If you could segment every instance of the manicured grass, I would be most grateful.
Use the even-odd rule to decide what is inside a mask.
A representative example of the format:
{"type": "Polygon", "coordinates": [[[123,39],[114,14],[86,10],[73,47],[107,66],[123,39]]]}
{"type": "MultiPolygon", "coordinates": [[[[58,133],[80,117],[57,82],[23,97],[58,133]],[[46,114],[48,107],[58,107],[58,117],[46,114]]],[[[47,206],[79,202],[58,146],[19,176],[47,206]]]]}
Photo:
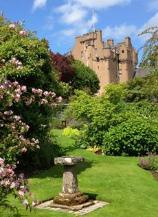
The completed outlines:
{"type": "MultiPolygon", "coordinates": [[[[73,150],[74,141],[61,135],[61,131],[55,131],[56,135],[60,136],[59,139],[63,146],[67,148],[69,155],[82,156],[86,158],[86,162],[77,167],[78,172],[80,191],[95,194],[97,199],[109,202],[109,205],[85,216],[89,217],[152,217],[158,217],[158,183],[149,172],[142,169],[137,166],[138,158],[120,157],[116,157],[98,156],[85,150],[78,150],[80,149],[73,150]]],[[[44,200],[55,196],[61,191],[62,177],[62,167],[57,166],[49,170],[41,172],[37,175],[35,175],[29,180],[31,188],[35,198],[39,200],[44,200]]],[[[30,213],[25,211],[19,204],[22,215],[28,217],[68,217],[73,215],[57,212],[42,210],[35,210],[30,213]]],[[[3,216],[8,216],[3,213],[3,216]]]]}

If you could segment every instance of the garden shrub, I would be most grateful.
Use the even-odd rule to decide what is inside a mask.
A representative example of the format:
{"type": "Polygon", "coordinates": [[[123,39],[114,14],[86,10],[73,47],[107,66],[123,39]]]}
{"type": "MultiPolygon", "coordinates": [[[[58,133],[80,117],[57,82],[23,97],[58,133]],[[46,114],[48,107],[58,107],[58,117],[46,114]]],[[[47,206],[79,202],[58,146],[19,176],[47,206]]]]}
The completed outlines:
{"type": "Polygon", "coordinates": [[[74,129],[70,127],[68,127],[63,130],[63,135],[66,136],[73,138],[77,137],[81,134],[80,133],[78,129],[74,129]]]}
{"type": "MultiPolygon", "coordinates": [[[[28,101],[25,103],[19,100],[18,103],[13,103],[10,109],[15,115],[19,116],[24,123],[29,126],[29,130],[25,133],[28,139],[34,138],[38,139],[40,148],[37,152],[32,152],[31,150],[24,154],[22,158],[20,159],[27,168],[31,165],[38,166],[38,168],[45,168],[50,166],[53,159],[51,156],[57,155],[59,153],[55,153],[57,150],[56,145],[53,145],[49,137],[50,123],[54,105],[56,106],[57,102],[53,104],[53,105],[45,98],[55,96],[54,91],[59,89],[58,84],[52,66],[51,57],[48,44],[45,39],[39,40],[34,33],[24,29],[23,25],[19,23],[12,23],[8,21],[2,17],[0,17],[0,80],[2,84],[6,80],[12,82],[18,82],[18,85],[23,86],[28,89],[27,90],[28,101]],[[40,105],[36,98],[41,98],[42,102],[40,105]],[[45,151],[48,149],[50,151],[45,151]],[[52,92],[52,96],[50,95],[52,92]]],[[[17,98],[20,98],[20,91],[17,87],[17,93],[15,94],[17,98]]],[[[2,138],[1,141],[2,144],[2,138]]]]}
{"type": "Polygon", "coordinates": [[[111,127],[107,133],[105,133],[103,145],[104,145],[106,154],[111,155],[124,155],[135,156],[146,155],[150,152],[154,153],[158,152],[158,127],[156,126],[152,123],[142,117],[134,117],[136,118],[126,120],[126,121],[120,124],[113,127],[111,127]]]}
{"type": "Polygon", "coordinates": [[[158,152],[158,130],[157,126],[158,122],[158,109],[157,105],[152,102],[146,101],[141,100],[137,102],[127,102],[126,97],[128,93],[127,90],[127,86],[121,84],[119,85],[109,85],[106,92],[103,96],[99,97],[93,97],[81,91],[76,92],[76,97],[73,98],[67,109],[66,114],[69,116],[73,117],[77,120],[83,120],[86,125],[82,126],[79,137],[77,140],[78,144],[83,148],[99,146],[106,151],[106,154],[115,155],[131,155],[129,156],[144,155],[150,152],[158,152]]]}
{"type": "Polygon", "coordinates": [[[90,93],[91,94],[97,93],[97,92],[99,89],[99,81],[97,76],[95,72],[91,69],[78,60],[74,60],[72,56],[64,56],[58,53],[56,54],[52,53],[51,55],[52,59],[52,64],[55,69],[60,81],[63,88],[66,87],[65,92],[66,90],[67,96],[68,96],[72,95],[76,89],[80,90],[84,90],[90,93]]]}
{"type": "Polygon", "coordinates": [[[72,64],[73,69],[74,67],[75,73],[73,77],[72,84],[72,85],[74,89],[84,90],[90,93],[91,94],[96,94],[99,89],[99,80],[95,72],[91,69],[85,65],[80,61],[78,60],[74,60],[72,64]]]}
{"type": "Polygon", "coordinates": [[[0,208],[9,208],[12,212],[13,213],[17,214],[17,210],[18,211],[15,207],[11,206],[7,200],[7,196],[10,194],[19,199],[20,201],[26,208],[27,210],[29,207],[30,211],[31,209],[34,204],[31,197],[30,196],[27,180],[25,179],[23,174],[16,175],[15,170],[16,166],[15,165],[7,164],[3,158],[0,158],[0,208]]]}

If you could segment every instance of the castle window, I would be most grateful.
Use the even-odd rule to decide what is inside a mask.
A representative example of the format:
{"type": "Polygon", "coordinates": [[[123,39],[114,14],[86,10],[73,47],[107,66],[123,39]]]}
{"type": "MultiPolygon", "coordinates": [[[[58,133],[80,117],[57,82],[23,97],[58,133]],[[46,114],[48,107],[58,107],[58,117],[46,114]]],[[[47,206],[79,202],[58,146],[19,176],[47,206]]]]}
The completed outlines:
{"type": "Polygon", "coordinates": [[[81,58],[83,58],[83,50],[81,53],[81,58]]]}
{"type": "Polygon", "coordinates": [[[122,49],[122,53],[125,53],[124,49],[123,51],[122,49]]]}
{"type": "Polygon", "coordinates": [[[98,68],[99,70],[99,66],[98,64],[98,68]]]}
{"type": "Polygon", "coordinates": [[[96,61],[99,62],[99,57],[96,57],[96,61]]]}

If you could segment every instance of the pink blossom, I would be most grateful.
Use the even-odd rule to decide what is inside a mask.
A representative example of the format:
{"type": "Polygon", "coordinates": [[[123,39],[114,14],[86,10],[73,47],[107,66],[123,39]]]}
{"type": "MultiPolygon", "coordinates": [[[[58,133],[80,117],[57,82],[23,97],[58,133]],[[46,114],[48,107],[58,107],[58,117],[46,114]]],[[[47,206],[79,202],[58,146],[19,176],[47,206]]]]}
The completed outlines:
{"type": "Polygon", "coordinates": [[[19,35],[23,36],[27,36],[28,35],[27,31],[23,30],[22,29],[19,33],[19,35]]]}
{"type": "Polygon", "coordinates": [[[11,24],[9,24],[9,28],[11,29],[15,29],[16,27],[17,26],[13,23],[11,24]]]}
{"type": "Polygon", "coordinates": [[[19,102],[21,94],[20,96],[20,94],[16,94],[14,98],[16,102],[19,102]]]}
{"type": "Polygon", "coordinates": [[[13,114],[13,111],[9,110],[11,111],[5,111],[4,114],[5,115],[9,116],[13,114]]]}
{"type": "Polygon", "coordinates": [[[15,182],[12,182],[10,186],[11,189],[15,188],[16,186],[15,182]]]}
{"type": "Polygon", "coordinates": [[[23,196],[22,197],[24,196],[24,191],[20,190],[18,192],[19,196],[23,196]]]}
{"type": "Polygon", "coordinates": [[[22,86],[21,89],[21,91],[26,92],[27,91],[27,87],[26,86],[22,86]]]}
{"type": "Polygon", "coordinates": [[[47,91],[46,91],[42,94],[47,97],[48,95],[49,97],[49,92],[47,91]]]}
{"type": "Polygon", "coordinates": [[[59,103],[63,101],[61,100],[63,100],[61,96],[57,98],[57,100],[59,103]]]}
{"type": "Polygon", "coordinates": [[[4,159],[2,158],[0,158],[0,166],[4,164],[4,159]]]}
{"type": "Polygon", "coordinates": [[[41,102],[41,104],[47,104],[48,102],[48,100],[44,99],[42,99],[41,102]]]}
{"type": "Polygon", "coordinates": [[[16,115],[14,115],[13,118],[17,121],[18,121],[22,118],[20,116],[16,115]]]}
{"type": "Polygon", "coordinates": [[[24,146],[21,150],[22,153],[26,153],[27,152],[27,148],[25,147],[24,146]]]}

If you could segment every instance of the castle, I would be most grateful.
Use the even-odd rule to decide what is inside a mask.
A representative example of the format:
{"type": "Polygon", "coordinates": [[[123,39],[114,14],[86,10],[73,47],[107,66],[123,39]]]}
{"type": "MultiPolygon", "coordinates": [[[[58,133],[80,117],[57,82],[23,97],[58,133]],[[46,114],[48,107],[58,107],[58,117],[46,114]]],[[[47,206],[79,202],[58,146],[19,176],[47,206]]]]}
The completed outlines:
{"type": "Polygon", "coordinates": [[[137,51],[133,48],[130,37],[126,37],[123,42],[115,45],[113,40],[109,39],[105,42],[103,41],[102,36],[102,31],[95,31],[83,35],[83,36],[76,37],[76,42],[74,47],[71,52],[74,59],[82,61],[86,65],[95,71],[99,79],[100,83],[100,89],[99,93],[101,94],[104,90],[104,88],[107,84],[112,83],[126,82],[134,77],[137,63],[138,59],[137,51]]]}

